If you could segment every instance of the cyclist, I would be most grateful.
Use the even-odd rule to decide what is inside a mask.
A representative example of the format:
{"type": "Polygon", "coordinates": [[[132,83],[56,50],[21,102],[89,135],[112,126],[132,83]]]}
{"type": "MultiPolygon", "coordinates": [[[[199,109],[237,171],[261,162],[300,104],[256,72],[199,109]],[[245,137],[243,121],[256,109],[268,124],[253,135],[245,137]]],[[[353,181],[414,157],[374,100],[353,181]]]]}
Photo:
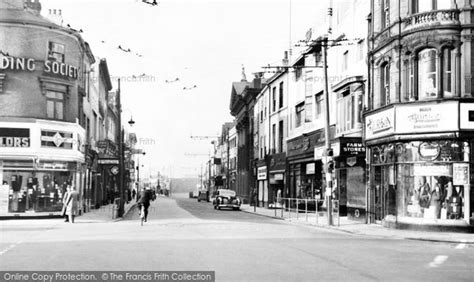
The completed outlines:
{"type": "Polygon", "coordinates": [[[150,202],[152,198],[152,195],[149,187],[145,188],[143,188],[141,192],[138,195],[137,201],[139,210],[141,210],[142,204],[144,207],[144,219],[145,223],[147,221],[148,211],[149,205],[150,207],[150,202]]]}

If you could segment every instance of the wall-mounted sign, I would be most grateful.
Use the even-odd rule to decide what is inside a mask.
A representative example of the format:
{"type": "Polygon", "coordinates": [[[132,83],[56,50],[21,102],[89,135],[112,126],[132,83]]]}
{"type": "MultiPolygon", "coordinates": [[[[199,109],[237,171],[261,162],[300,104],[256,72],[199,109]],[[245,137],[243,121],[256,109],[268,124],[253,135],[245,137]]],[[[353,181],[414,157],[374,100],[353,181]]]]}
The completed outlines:
{"type": "Polygon", "coordinates": [[[75,141],[73,137],[73,133],[69,132],[50,131],[48,130],[41,130],[41,145],[44,147],[54,147],[61,148],[72,149],[75,141]]]}
{"type": "Polygon", "coordinates": [[[453,166],[453,185],[469,185],[469,164],[467,163],[454,163],[453,166]]]}
{"type": "Polygon", "coordinates": [[[461,129],[474,129],[474,103],[461,103],[460,106],[460,125],[461,129]]]}
{"type": "Polygon", "coordinates": [[[64,162],[40,162],[37,167],[39,168],[37,169],[43,169],[60,170],[64,170],[62,171],[68,170],[68,163],[64,162]]]}
{"type": "Polygon", "coordinates": [[[261,167],[260,166],[257,170],[257,180],[266,180],[267,178],[267,167],[265,166],[261,167]]]}
{"type": "Polygon", "coordinates": [[[458,116],[459,114],[457,101],[451,103],[420,105],[415,106],[411,105],[406,105],[397,107],[396,118],[396,133],[402,133],[429,132],[454,131],[458,129],[458,116]]]}
{"type": "MultiPolygon", "coordinates": [[[[35,60],[31,58],[11,57],[2,56],[0,60],[0,70],[26,71],[30,71],[32,72],[36,70],[36,64],[35,60]]],[[[78,69],[74,66],[59,62],[46,60],[43,64],[43,67],[45,72],[72,78],[77,79],[78,75],[78,69]]]]}
{"type": "Polygon", "coordinates": [[[345,142],[341,141],[340,150],[340,155],[349,157],[352,156],[365,156],[366,149],[364,145],[363,145],[361,141],[351,141],[345,142]]]}
{"type": "Polygon", "coordinates": [[[366,116],[365,120],[366,134],[366,139],[373,139],[382,136],[388,135],[394,132],[395,110],[393,108],[380,112],[378,112],[372,115],[366,116]]]}
{"type": "Polygon", "coordinates": [[[118,166],[119,162],[119,159],[115,159],[111,158],[112,159],[98,159],[98,164],[117,164],[118,166]]]}
{"type": "Polygon", "coordinates": [[[424,159],[430,160],[434,160],[439,156],[440,152],[440,147],[439,145],[435,143],[430,143],[424,142],[420,144],[419,149],[419,155],[424,159]]]}
{"type": "Polygon", "coordinates": [[[21,128],[0,128],[0,147],[21,148],[30,147],[30,131],[29,129],[21,128]]]}
{"type": "Polygon", "coordinates": [[[451,177],[452,175],[452,170],[450,165],[448,164],[437,164],[425,163],[423,164],[414,164],[414,175],[417,176],[446,176],[451,177]]]}
{"type": "Polygon", "coordinates": [[[306,174],[308,175],[315,174],[315,163],[310,163],[306,164],[306,174]]]}

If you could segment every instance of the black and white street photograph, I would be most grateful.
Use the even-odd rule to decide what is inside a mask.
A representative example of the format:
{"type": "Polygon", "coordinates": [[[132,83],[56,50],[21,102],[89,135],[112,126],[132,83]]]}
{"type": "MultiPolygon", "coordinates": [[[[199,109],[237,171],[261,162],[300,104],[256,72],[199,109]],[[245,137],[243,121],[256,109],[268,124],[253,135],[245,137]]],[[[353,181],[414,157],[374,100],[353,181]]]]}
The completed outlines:
{"type": "Polygon", "coordinates": [[[67,281],[208,281],[217,282],[410,281],[474,281],[474,0],[0,0],[0,281],[62,282],[67,281]]]}

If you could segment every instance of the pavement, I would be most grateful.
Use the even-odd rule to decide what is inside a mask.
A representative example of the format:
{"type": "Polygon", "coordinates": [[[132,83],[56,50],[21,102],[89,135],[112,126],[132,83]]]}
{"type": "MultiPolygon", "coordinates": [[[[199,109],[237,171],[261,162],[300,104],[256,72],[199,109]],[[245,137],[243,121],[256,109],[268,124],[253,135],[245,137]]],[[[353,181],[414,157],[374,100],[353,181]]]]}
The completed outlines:
{"type": "MultiPolygon", "coordinates": [[[[474,234],[461,233],[455,232],[444,232],[409,230],[395,229],[384,227],[379,224],[367,224],[351,220],[346,217],[334,218],[334,225],[330,226],[327,223],[327,219],[324,215],[318,217],[314,214],[299,213],[297,216],[294,212],[290,214],[285,210],[282,214],[282,209],[270,209],[258,207],[255,208],[247,204],[241,205],[241,211],[250,214],[281,220],[287,223],[323,229],[332,231],[364,236],[370,236],[382,238],[403,239],[425,241],[465,244],[474,245],[474,234]]],[[[114,205],[109,205],[103,206],[98,209],[93,209],[76,218],[76,222],[101,223],[110,223],[120,221],[126,218],[136,204],[135,201],[131,201],[125,205],[125,212],[124,217],[118,218],[114,217],[114,205]]],[[[24,220],[18,220],[19,223],[24,220]]],[[[30,221],[34,223],[39,221],[30,221]]],[[[165,198],[164,196],[158,196],[165,198]]],[[[43,220],[38,222],[44,222],[43,220]]]]}
{"type": "MultiPolygon", "coordinates": [[[[100,222],[119,221],[123,219],[123,217],[116,217],[115,206],[112,204],[102,206],[97,209],[92,209],[88,212],[84,213],[76,218],[79,220],[84,220],[90,222],[100,222]]],[[[128,203],[125,203],[124,210],[124,218],[136,204],[134,200],[133,200],[128,203]]]]}
{"type": "Polygon", "coordinates": [[[299,213],[298,215],[294,212],[290,214],[285,210],[282,214],[282,209],[270,209],[251,206],[246,204],[241,206],[241,210],[244,212],[286,221],[293,224],[304,225],[319,228],[327,229],[340,232],[366,236],[372,236],[386,238],[414,240],[464,244],[474,244],[474,234],[461,233],[455,232],[444,232],[394,229],[385,227],[379,224],[368,224],[351,220],[346,217],[334,218],[332,227],[327,224],[327,218],[323,216],[316,217],[316,214],[311,214],[299,213]]]}

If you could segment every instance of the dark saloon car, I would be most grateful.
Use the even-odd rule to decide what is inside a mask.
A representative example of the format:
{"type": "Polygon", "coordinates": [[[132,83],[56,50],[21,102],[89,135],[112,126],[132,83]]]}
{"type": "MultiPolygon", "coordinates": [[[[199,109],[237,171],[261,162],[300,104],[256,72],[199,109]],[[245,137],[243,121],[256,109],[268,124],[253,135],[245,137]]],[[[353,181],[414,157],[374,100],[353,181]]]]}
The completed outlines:
{"type": "Polygon", "coordinates": [[[242,202],[240,198],[236,196],[236,195],[235,191],[224,189],[217,189],[217,194],[213,202],[214,209],[229,208],[231,208],[235,210],[239,210],[242,202]]]}

